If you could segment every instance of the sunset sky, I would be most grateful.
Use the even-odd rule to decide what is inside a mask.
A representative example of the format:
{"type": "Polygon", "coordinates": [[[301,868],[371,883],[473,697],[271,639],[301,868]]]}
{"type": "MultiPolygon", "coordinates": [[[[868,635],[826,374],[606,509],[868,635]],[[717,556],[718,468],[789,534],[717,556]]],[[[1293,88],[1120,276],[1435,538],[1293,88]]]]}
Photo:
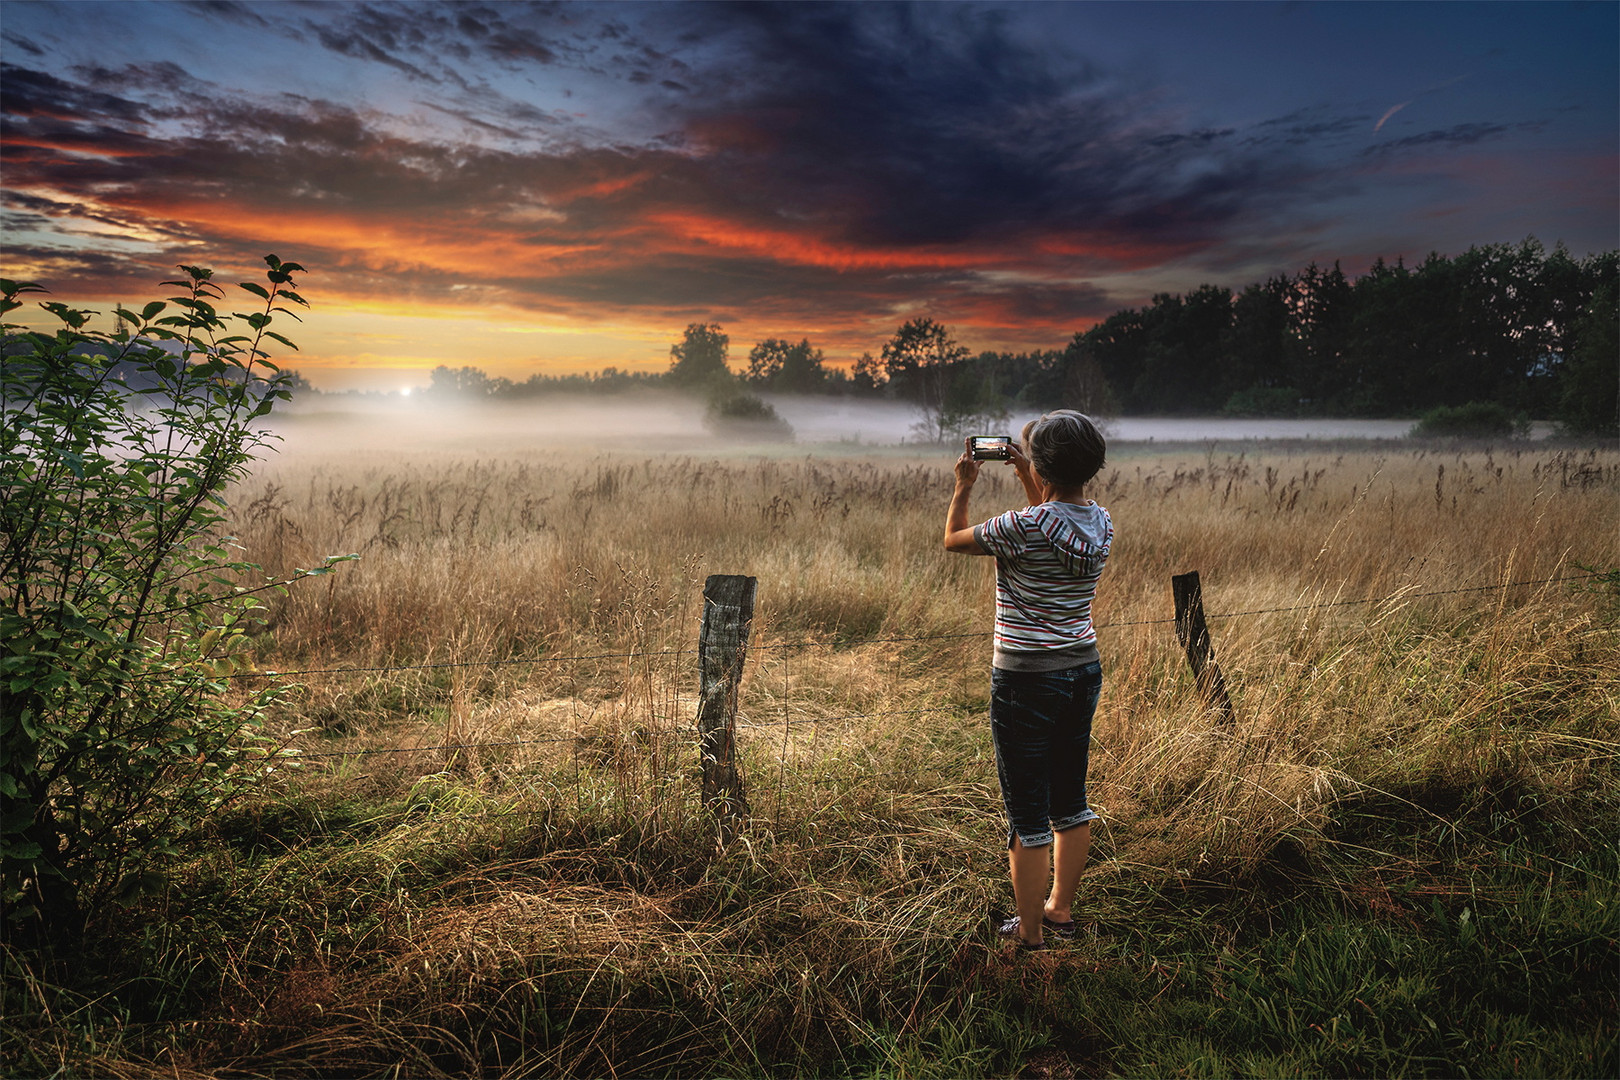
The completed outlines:
{"type": "Polygon", "coordinates": [[[1053,348],[1113,311],[1208,282],[1232,287],[1339,259],[1345,270],[1533,236],[1582,256],[1620,245],[1620,4],[1398,3],[662,4],[5,2],[0,12],[4,227],[0,275],[45,283],[57,298],[94,307],[149,299],[178,262],[213,266],[230,281],[259,276],[265,252],[303,263],[312,311],[289,333],[304,349],[288,362],[324,389],[422,386],[433,366],[470,364],[507,377],[601,369],[663,370],[686,323],[721,322],[731,337],[734,368],[763,337],[808,338],[838,364],[877,350],[903,320],[928,315],[972,348],[1053,348]]]}

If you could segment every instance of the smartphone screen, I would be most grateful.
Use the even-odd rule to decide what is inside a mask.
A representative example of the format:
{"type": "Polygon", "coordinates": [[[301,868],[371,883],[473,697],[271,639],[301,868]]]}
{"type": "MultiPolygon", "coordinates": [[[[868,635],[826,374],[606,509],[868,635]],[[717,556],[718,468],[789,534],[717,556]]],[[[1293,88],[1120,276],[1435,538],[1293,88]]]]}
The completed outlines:
{"type": "Polygon", "coordinates": [[[1008,458],[1011,439],[1010,435],[997,435],[995,436],[972,436],[971,441],[972,458],[979,460],[1004,460],[1008,458]]]}

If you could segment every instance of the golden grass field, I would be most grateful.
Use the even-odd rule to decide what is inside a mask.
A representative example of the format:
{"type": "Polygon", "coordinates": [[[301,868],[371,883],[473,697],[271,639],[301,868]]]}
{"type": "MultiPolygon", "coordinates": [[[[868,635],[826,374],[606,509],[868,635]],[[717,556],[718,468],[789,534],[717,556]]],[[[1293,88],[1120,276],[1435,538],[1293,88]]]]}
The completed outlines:
{"type": "MultiPolygon", "coordinates": [[[[923,641],[870,640],[980,633],[989,627],[993,564],[944,552],[939,542],[953,454],[701,456],[529,452],[507,456],[460,451],[354,453],[338,463],[301,457],[295,444],[264,465],[236,499],[245,554],[278,575],[338,551],[362,558],[274,603],[266,667],[316,669],[680,651],[685,654],[309,677],[286,724],[312,725],[342,738],[298,745],[332,748],[535,740],[535,745],[461,754],[493,783],[534,759],[578,754],[579,739],[646,739],[654,772],[690,767],[699,596],[707,573],[757,575],[759,600],[742,708],[754,785],[768,787],[832,754],[865,753],[877,773],[903,736],[963,728],[976,740],[988,684],[988,635],[923,641]]],[[[1309,848],[1346,803],[1433,770],[1511,776],[1556,798],[1586,782],[1593,740],[1613,740],[1620,681],[1612,615],[1595,590],[1553,580],[1620,565],[1620,453],[1527,445],[1474,449],[1345,444],[1152,451],[1119,446],[1093,493],[1114,515],[1118,539],[1096,603],[1107,682],[1095,729],[1094,799],[1120,837],[1096,875],[1146,863],[1167,874],[1263,859],[1283,837],[1309,848]],[[1200,570],[1216,652],[1238,704],[1236,725],[1225,729],[1205,712],[1174,638],[1169,577],[1200,570]]],[[[1012,506],[1017,487],[1008,469],[986,469],[974,499],[975,521],[1012,506]]],[[[993,810],[990,769],[940,779],[948,787],[966,783],[993,810]]],[[[405,755],[403,772],[435,772],[444,755],[405,755]]]]}
{"type": "MultiPolygon", "coordinates": [[[[1533,443],[1480,447],[1370,443],[1115,448],[1093,494],[1112,511],[1118,536],[1095,605],[1106,679],[1094,735],[1090,793],[1101,820],[1075,912],[1084,932],[1052,952],[1020,959],[984,932],[986,909],[1010,899],[987,717],[993,564],[941,549],[952,450],[721,449],[681,454],[462,446],[316,452],[294,434],[231,498],[241,554],[279,577],[338,552],[362,556],[269,601],[254,661],[288,688],[265,720],[302,761],[225,814],[160,892],[106,918],[104,993],[18,982],[30,1012],[3,1041],[12,1074],[230,1076],[860,1076],[1603,1075],[1614,1072],[1620,736],[1620,594],[1584,571],[1620,568],[1620,450],[1533,443]],[[724,848],[697,794],[696,649],[703,580],[715,572],[757,576],[758,602],[738,721],[749,816],[724,848]],[[1228,725],[1202,702],[1174,634],[1170,576],[1199,570],[1215,648],[1236,708],[1228,725]]],[[[975,521],[1014,505],[1011,473],[987,468],[973,498],[975,521]]]]}

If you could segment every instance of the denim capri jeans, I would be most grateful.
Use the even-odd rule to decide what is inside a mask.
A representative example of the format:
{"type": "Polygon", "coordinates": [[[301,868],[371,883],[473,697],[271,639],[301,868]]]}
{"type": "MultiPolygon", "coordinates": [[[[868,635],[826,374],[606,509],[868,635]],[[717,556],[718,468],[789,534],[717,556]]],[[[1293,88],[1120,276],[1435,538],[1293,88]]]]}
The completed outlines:
{"type": "Polygon", "coordinates": [[[1047,672],[992,671],[991,724],[999,779],[1008,821],[1008,847],[1012,849],[1015,836],[1026,848],[1052,844],[1055,833],[1097,819],[1087,802],[1086,783],[1090,734],[1102,684],[1101,663],[1094,662],[1070,669],[1047,672]]]}

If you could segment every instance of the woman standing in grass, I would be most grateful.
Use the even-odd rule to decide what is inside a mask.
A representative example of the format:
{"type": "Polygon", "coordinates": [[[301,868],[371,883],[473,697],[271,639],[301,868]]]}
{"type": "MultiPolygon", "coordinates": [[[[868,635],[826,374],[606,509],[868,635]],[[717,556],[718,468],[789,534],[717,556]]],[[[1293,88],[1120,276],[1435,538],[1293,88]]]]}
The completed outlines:
{"type": "Polygon", "coordinates": [[[991,715],[998,774],[1008,821],[1009,862],[1017,915],[997,922],[997,931],[1031,950],[1045,949],[1044,931],[1066,938],[1075,934],[1071,907],[1090,848],[1090,822],[1097,817],[1087,803],[1086,784],[1090,731],[1103,680],[1090,606],[1114,536],[1109,512],[1084,496],[1084,489],[1104,464],[1106,445],[1092,420],[1074,410],[1057,410],[1025,425],[1021,446],[1011,446],[1009,458],[1031,504],[970,527],[968,504],[981,464],[966,450],[955,465],[955,486],[947,515],[944,543],[949,552],[996,557],[997,575],[991,715]]]}

